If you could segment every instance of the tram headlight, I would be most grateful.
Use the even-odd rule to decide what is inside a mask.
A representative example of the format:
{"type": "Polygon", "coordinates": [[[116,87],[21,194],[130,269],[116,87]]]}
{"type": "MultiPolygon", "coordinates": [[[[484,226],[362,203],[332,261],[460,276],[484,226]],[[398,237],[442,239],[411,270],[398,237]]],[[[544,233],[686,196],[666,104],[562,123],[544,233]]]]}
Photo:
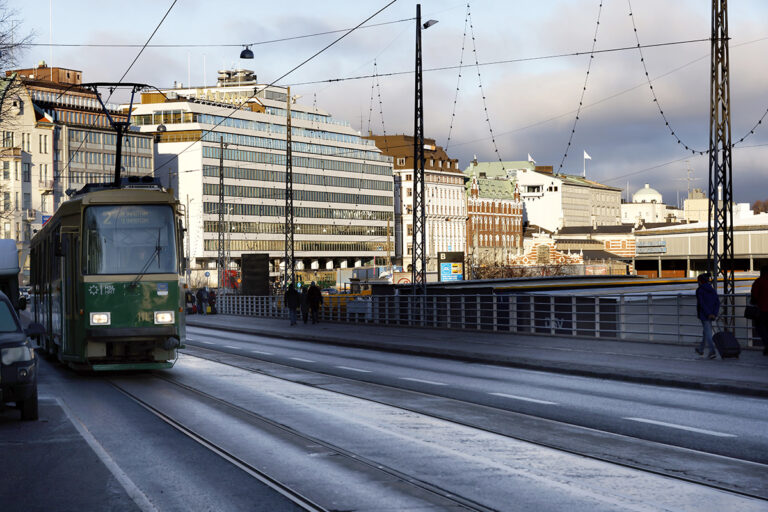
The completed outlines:
{"type": "Polygon", "coordinates": [[[175,316],[173,311],[158,311],[154,313],[154,324],[173,324],[174,322],[175,316]]]}
{"type": "Polygon", "coordinates": [[[34,358],[34,353],[30,347],[26,345],[19,346],[0,349],[0,358],[3,365],[9,365],[18,362],[29,361],[34,358]]]}
{"type": "Polygon", "coordinates": [[[90,312],[90,325],[111,325],[111,314],[108,312],[90,312]]]}

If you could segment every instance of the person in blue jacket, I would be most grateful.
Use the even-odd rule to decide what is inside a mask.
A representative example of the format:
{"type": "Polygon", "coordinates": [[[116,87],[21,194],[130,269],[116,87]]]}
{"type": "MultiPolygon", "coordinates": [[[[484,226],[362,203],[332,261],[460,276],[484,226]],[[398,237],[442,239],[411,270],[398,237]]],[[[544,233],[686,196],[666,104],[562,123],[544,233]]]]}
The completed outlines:
{"type": "Polygon", "coordinates": [[[720,302],[716,291],[710,283],[711,276],[708,272],[698,276],[698,287],[696,291],[697,307],[697,315],[702,324],[703,329],[702,340],[695,349],[696,353],[702,356],[705,344],[709,349],[706,359],[717,359],[717,351],[714,344],[712,321],[715,320],[719,312],[720,302]]]}

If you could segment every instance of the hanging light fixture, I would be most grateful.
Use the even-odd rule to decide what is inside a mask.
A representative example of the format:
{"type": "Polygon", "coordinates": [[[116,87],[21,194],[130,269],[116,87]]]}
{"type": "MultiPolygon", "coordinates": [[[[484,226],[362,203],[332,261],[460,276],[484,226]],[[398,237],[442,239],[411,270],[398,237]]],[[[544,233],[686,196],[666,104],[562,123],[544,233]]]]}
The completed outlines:
{"type": "Polygon", "coordinates": [[[249,45],[245,45],[245,48],[241,51],[240,58],[243,59],[252,59],[254,58],[254,54],[252,50],[251,51],[249,45]]]}

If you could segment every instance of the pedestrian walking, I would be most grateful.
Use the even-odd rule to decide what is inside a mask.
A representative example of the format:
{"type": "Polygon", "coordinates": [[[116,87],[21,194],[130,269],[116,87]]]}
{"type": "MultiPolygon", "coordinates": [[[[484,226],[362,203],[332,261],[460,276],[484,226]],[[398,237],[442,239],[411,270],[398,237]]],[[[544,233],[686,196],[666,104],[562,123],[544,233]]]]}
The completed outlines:
{"type": "Polygon", "coordinates": [[[300,299],[299,294],[296,289],[295,283],[291,282],[289,286],[285,293],[284,298],[284,302],[285,306],[288,310],[289,314],[290,324],[291,326],[296,325],[297,319],[297,308],[299,305],[300,299]]]}
{"type": "Polygon", "coordinates": [[[763,348],[763,355],[768,355],[768,265],[763,265],[760,270],[760,276],[754,282],[751,288],[751,293],[750,302],[758,307],[759,312],[758,317],[754,322],[756,328],[761,339],[763,348]]]}
{"type": "Polygon", "coordinates": [[[300,297],[300,306],[303,322],[305,324],[307,323],[309,314],[308,290],[308,286],[303,286],[302,291],[300,297]]]}
{"type": "Polygon", "coordinates": [[[713,339],[713,329],[712,322],[716,319],[719,312],[720,302],[716,291],[712,286],[710,282],[711,276],[708,272],[698,276],[698,287],[696,291],[697,307],[697,315],[702,324],[702,340],[695,349],[696,353],[703,356],[705,344],[708,348],[707,359],[716,359],[717,353],[713,339]]]}
{"type": "Polygon", "coordinates": [[[308,293],[308,300],[309,306],[311,313],[312,323],[315,324],[319,322],[319,308],[323,301],[322,293],[319,287],[312,281],[307,293],[308,293]]]}
{"type": "Polygon", "coordinates": [[[196,294],[197,301],[199,314],[205,315],[207,314],[208,300],[208,293],[205,287],[199,288],[196,294]]]}

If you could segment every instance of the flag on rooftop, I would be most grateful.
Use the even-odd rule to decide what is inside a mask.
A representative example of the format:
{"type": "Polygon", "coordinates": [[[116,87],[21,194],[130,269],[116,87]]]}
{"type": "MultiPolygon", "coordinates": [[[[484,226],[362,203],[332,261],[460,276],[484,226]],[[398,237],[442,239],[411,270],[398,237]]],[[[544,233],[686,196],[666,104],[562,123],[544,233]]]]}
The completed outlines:
{"type": "Polygon", "coordinates": [[[590,159],[590,160],[592,159],[590,155],[584,150],[584,159],[590,159]]]}

